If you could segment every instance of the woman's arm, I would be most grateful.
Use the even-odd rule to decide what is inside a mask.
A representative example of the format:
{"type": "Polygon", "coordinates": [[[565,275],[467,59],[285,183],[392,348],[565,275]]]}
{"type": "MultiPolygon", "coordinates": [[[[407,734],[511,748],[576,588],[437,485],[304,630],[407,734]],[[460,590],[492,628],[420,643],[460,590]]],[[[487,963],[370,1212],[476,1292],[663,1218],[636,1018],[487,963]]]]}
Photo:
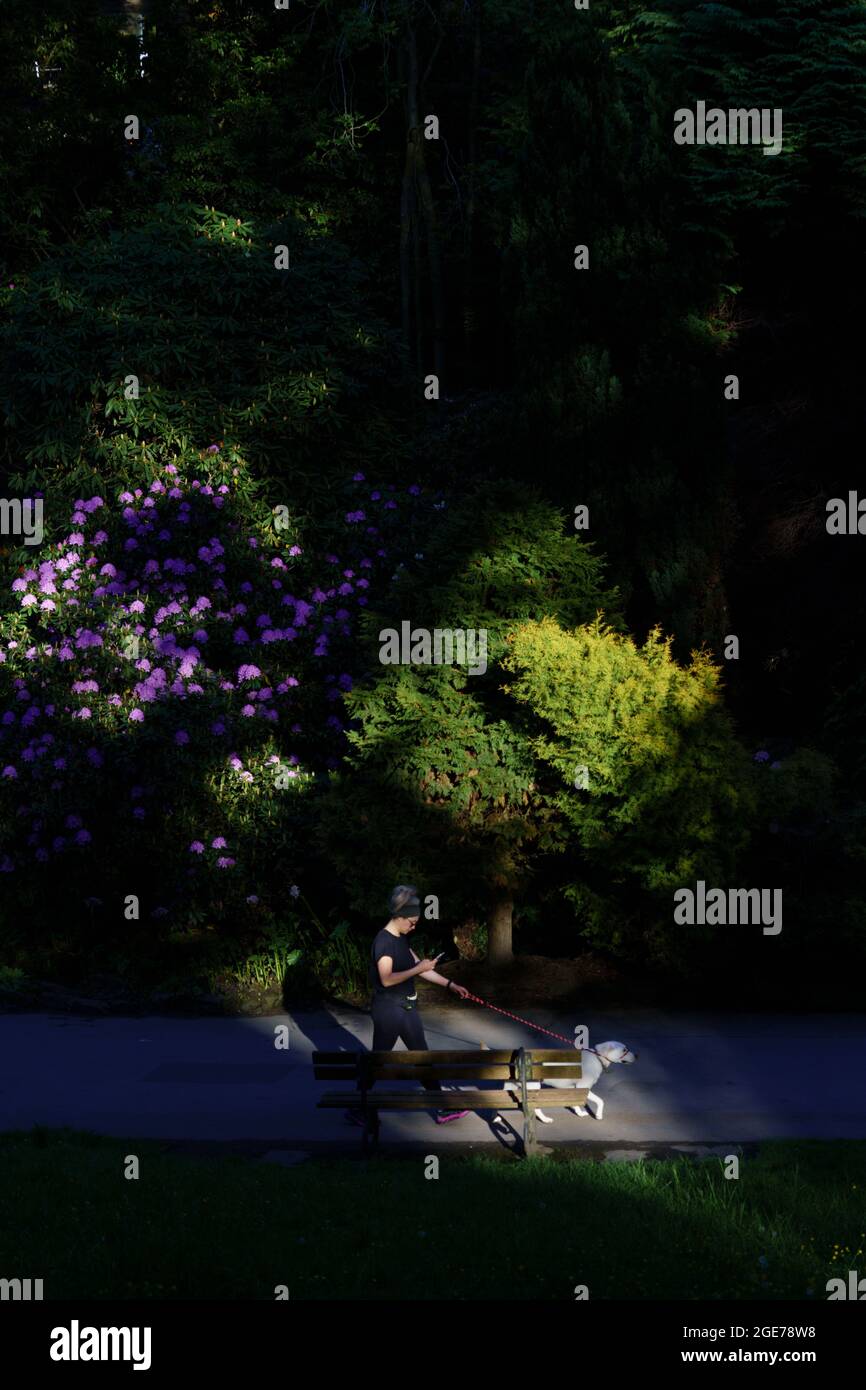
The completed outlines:
{"type": "MultiPolygon", "coordinates": [[[[424,967],[428,967],[428,971],[433,962],[427,961],[421,962],[409,970],[392,973],[393,958],[388,956],[381,956],[377,963],[378,972],[382,985],[386,988],[401,983],[422,973],[424,967]]],[[[413,959],[417,960],[413,952],[413,959]]]]}
{"type": "MultiPolygon", "coordinates": [[[[460,994],[461,997],[466,997],[468,992],[465,988],[454,983],[433,969],[420,972],[421,978],[448,988],[453,992],[460,994]]],[[[414,952],[411,952],[413,959],[417,961],[418,959],[414,952]]]]}
{"type": "MultiPolygon", "coordinates": [[[[441,985],[446,985],[449,983],[444,977],[434,970],[430,970],[419,972],[422,978],[441,985]]],[[[420,960],[410,947],[410,953],[417,964],[420,960]]]]}

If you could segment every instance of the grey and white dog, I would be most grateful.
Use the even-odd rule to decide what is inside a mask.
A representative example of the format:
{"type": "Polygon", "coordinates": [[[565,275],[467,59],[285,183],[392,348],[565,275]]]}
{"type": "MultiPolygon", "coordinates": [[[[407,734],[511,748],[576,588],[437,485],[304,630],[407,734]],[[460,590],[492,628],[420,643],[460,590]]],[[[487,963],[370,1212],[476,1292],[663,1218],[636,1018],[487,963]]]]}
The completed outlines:
{"type": "MultiPolygon", "coordinates": [[[[591,1112],[598,1121],[603,1118],[604,1102],[593,1089],[601,1077],[613,1064],[630,1064],[636,1061],[636,1056],[625,1044],[615,1041],[608,1041],[591,1050],[574,1044],[581,1055],[582,1076],[580,1080],[529,1082],[528,1089],[537,1090],[548,1086],[558,1089],[588,1089],[587,1105],[592,1104],[595,1108],[591,1112]]],[[[542,1123],[553,1123],[552,1118],[537,1108],[534,1113],[542,1123]]],[[[584,1106],[567,1106],[578,1116],[585,1117],[588,1112],[584,1106]]],[[[505,1083],[504,1089],[514,1092],[519,1089],[519,1083],[509,1081],[505,1083]]],[[[552,1063],[551,1068],[561,1064],[552,1063]]]]}

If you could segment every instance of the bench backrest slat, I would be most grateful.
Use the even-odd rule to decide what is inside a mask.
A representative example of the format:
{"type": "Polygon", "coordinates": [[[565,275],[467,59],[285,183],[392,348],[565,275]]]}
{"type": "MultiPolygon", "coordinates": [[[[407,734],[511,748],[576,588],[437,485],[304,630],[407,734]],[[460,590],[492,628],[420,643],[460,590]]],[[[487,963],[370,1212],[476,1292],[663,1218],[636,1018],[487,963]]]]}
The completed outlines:
{"type": "MultiPolygon", "coordinates": [[[[314,1052],[313,1058],[315,1076],[317,1080],[354,1081],[361,1070],[368,1079],[385,1080],[473,1082],[479,1080],[517,1080],[519,1048],[509,1052],[488,1050],[451,1052],[447,1051],[333,1052],[314,1052]]],[[[580,1051],[564,1050],[527,1051],[526,1081],[582,1080],[580,1051]]]]}
{"type": "MultiPolygon", "coordinates": [[[[472,1063],[481,1057],[495,1064],[509,1063],[516,1059],[519,1048],[509,1049],[483,1049],[454,1051],[435,1049],[436,1058],[443,1063],[472,1063]]],[[[430,1059],[431,1050],[421,1051],[397,1050],[391,1051],[362,1052],[375,1061],[400,1061],[411,1064],[424,1064],[430,1059]]],[[[556,1062],[566,1062],[580,1056],[580,1049],[537,1050],[529,1048],[533,1062],[551,1063],[556,1062]]],[[[325,1064],[340,1064],[358,1056],[358,1051],[314,1051],[312,1055],[314,1062],[325,1064]]]]}
{"type": "MultiPolygon", "coordinates": [[[[480,1055],[490,1062],[498,1064],[509,1063],[517,1056],[517,1049],[499,1050],[436,1050],[436,1058],[443,1063],[459,1063],[472,1064],[480,1055]]],[[[427,1063],[431,1055],[430,1050],[420,1051],[398,1050],[390,1051],[362,1052],[374,1062],[385,1062],[398,1061],[409,1064],[422,1065],[427,1063]]],[[[315,1051],[312,1055],[314,1063],[331,1064],[339,1064],[351,1061],[359,1054],[355,1051],[315,1051]]]]}

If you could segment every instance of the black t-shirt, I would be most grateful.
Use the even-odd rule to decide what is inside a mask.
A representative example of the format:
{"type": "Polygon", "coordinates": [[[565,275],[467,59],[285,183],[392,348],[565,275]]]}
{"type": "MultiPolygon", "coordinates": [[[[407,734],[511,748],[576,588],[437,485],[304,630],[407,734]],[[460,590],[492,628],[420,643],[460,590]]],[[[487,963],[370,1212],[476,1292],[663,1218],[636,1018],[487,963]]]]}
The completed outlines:
{"type": "Polygon", "coordinates": [[[391,956],[393,973],[399,973],[412,968],[416,963],[413,957],[408,941],[405,936],[396,936],[383,927],[377,934],[372,944],[369,980],[375,997],[383,997],[406,999],[416,994],[416,977],[388,987],[382,985],[378,969],[378,962],[384,956],[391,956]]]}

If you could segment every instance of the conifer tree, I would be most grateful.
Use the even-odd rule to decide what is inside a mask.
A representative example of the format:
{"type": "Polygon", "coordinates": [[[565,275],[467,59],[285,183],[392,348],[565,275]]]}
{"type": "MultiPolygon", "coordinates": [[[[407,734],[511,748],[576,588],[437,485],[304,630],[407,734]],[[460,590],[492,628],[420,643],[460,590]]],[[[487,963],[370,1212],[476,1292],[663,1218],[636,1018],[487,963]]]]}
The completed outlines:
{"type": "Polygon", "coordinates": [[[336,778],[322,808],[323,840],[360,908],[376,911],[392,882],[416,880],[440,899],[443,917],[478,909],[488,914],[490,960],[501,963],[511,958],[514,900],[531,878],[534,856],[556,846],[561,832],[547,802],[535,787],[536,765],[518,708],[503,696],[501,670],[513,630],[520,622],[549,616],[567,625],[592,620],[600,609],[617,625],[616,594],[604,587],[601,563],[588,545],[564,531],[560,514],[520,485],[502,483],[475,491],[449,518],[425,554],[423,568],[397,575],[389,603],[369,615],[364,635],[370,654],[370,675],[346,699],[354,723],[347,772],[336,778]],[[482,630],[486,635],[486,671],[473,675],[457,665],[376,665],[382,633],[408,620],[414,630],[482,630]]]}

